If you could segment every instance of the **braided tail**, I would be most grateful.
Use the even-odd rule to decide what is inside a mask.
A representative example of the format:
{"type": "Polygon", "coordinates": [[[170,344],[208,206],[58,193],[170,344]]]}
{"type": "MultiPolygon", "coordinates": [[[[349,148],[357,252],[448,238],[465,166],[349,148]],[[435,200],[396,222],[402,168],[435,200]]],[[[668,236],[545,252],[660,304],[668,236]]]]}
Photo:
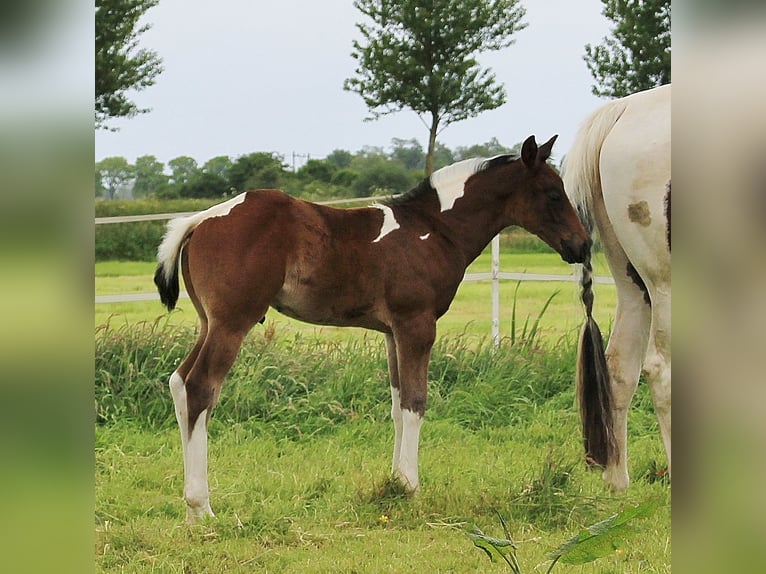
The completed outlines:
{"type": "Polygon", "coordinates": [[[590,249],[582,265],[581,288],[581,299],[585,307],[586,321],[581,331],[578,346],[578,364],[576,378],[576,387],[582,426],[584,448],[586,453],[586,461],[590,464],[605,466],[614,459],[617,452],[614,436],[611,406],[612,404],[611,390],[602,336],[599,328],[592,314],[594,296],[593,291],[593,272],[590,249]]]}

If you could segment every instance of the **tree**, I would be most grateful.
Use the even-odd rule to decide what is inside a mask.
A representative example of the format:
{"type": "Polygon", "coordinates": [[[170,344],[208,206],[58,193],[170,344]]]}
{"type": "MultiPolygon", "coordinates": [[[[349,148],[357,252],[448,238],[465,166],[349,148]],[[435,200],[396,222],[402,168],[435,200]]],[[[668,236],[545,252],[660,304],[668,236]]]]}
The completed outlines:
{"type": "Polygon", "coordinates": [[[141,90],[154,84],[156,78],[162,71],[161,60],[155,52],[138,48],[138,37],[150,27],[149,25],[137,26],[139,20],[147,10],[156,5],[159,0],[96,0],[95,25],[95,120],[96,128],[107,129],[107,122],[110,118],[134,116],[139,113],[145,113],[148,109],[140,109],[128,99],[127,92],[131,90],[141,90]]]}
{"type": "Polygon", "coordinates": [[[218,174],[206,172],[198,172],[178,187],[178,196],[185,198],[219,198],[227,196],[230,190],[229,182],[218,174]]]}
{"type": "Polygon", "coordinates": [[[231,159],[227,156],[217,156],[205,162],[202,169],[204,173],[212,174],[220,177],[224,179],[228,179],[232,163],[231,159]]]}
{"type": "Polygon", "coordinates": [[[596,83],[591,88],[594,95],[617,98],[671,82],[671,0],[602,0],[604,7],[602,13],[615,24],[611,37],[605,37],[599,46],[587,44],[584,59],[596,83]]]}
{"type": "Polygon", "coordinates": [[[107,199],[114,199],[131,184],[134,176],[134,169],[124,157],[108,157],[96,163],[95,167],[96,181],[96,191],[97,195],[106,196],[107,199]]]}
{"type": "Polygon", "coordinates": [[[171,179],[173,184],[177,186],[183,185],[199,175],[201,171],[199,168],[195,159],[188,156],[179,156],[169,161],[168,166],[171,171],[171,179]]]}
{"type": "Polygon", "coordinates": [[[467,159],[477,157],[483,157],[488,158],[503,154],[519,153],[521,147],[520,143],[512,148],[508,148],[499,143],[498,138],[494,137],[483,144],[477,144],[467,147],[460,146],[455,149],[455,155],[458,160],[467,159]]]}
{"type": "Polygon", "coordinates": [[[309,159],[297,172],[299,178],[306,180],[312,180],[324,183],[330,183],[334,175],[338,168],[332,163],[325,160],[309,159]]]}
{"type": "Polygon", "coordinates": [[[350,166],[353,156],[348,150],[335,149],[325,158],[325,162],[326,161],[334,165],[340,169],[347,168],[350,166]]]}
{"type": "Polygon", "coordinates": [[[364,42],[354,40],[352,55],[359,63],[354,76],[345,80],[343,89],[360,94],[372,114],[372,119],[408,108],[414,111],[430,131],[425,166],[426,176],[434,170],[433,157],[437,134],[449,125],[498,107],[506,101],[505,91],[488,69],[482,69],[475,58],[481,52],[501,50],[513,43],[512,35],[527,26],[521,20],[526,11],[517,0],[354,0],[354,5],[368,20],[357,25],[364,42]]]}
{"type": "Polygon", "coordinates": [[[153,194],[168,183],[168,177],[164,172],[164,164],[152,155],[145,155],[137,158],[133,169],[135,180],[133,187],[133,197],[146,197],[153,194]]]}
{"type": "Polygon", "coordinates": [[[258,152],[238,157],[229,170],[229,184],[238,192],[262,188],[279,188],[283,180],[285,167],[282,157],[274,153],[258,152]]]}
{"type": "Polygon", "coordinates": [[[408,140],[397,138],[393,138],[391,144],[392,151],[389,157],[394,161],[398,161],[407,169],[424,169],[425,158],[421,144],[414,138],[408,140]]]}

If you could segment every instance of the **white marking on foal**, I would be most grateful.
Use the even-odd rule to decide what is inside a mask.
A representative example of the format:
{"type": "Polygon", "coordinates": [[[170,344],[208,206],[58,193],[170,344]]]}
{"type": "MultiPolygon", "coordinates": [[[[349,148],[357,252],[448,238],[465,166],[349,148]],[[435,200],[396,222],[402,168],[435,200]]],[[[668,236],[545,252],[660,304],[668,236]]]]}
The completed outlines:
{"type": "Polygon", "coordinates": [[[419,239],[423,240],[427,240],[430,236],[430,232],[423,235],[419,236],[419,239]]]}
{"type": "Polygon", "coordinates": [[[402,416],[400,393],[398,389],[392,386],[390,386],[392,403],[391,415],[394,425],[395,434],[394,441],[394,446],[392,462],[392,473],[397,472],[399,467],[400,453],[401,449],[403,425],[402,416]]]}
{"type": "Polygon", "coordinates": [[[198,518],[208,515],[214,516],[209,503],[209,495],[207,477],[207,435],[206,426],[207,410],[203,411],[199,416],[190,435],[188,425],[188,413],[187,396],[183,378],[175,371],[170,377],[169,385],[174,404],[176,417],[180,430],[183,454],[184,468],[184,497],[187,504],[187,520],[191,522],[198,518]]]}
{"type": "Polygon", "coordinates": [[[461,198],[464,194],[465,181],[472,175],[476,173],[486,161],[484,158],[475,158],[461,161],[440,169],[432,173],[430,177],[430,183],[436,192],[440,203],[441,212],[447,211],[453,207],[457,199],[461,198]]]}
{"type": "Polygon", "coordinates": [[[374,204],[370,206],[379,209],[383,212],[384,216],[383,222],[381,226],[380,232],[377,238],[373,240],[373,243],[379,242],[384,237],[396,229],[400,228],[400,226],[391,207],[380,204],[374,204]]]}
{"type": "Polygon", "coordinates": [[[185,461],[186,459],[184,497],[187,504],[187,518],[193,520],[207,515],[214,516],[209,503],[209,493],[207,471],[207,431],[206,427],[207,415],[207,408],[199,414],[188,440],[185,461]]]}
{"type": "Polygon", "coordinates": [[[418,455],[419,435],[423,422],[423,416],[408,409],[402,409],[402,438],[398,471],[398,474],[408,492],[413,492],[417,491],[419,486],[418,473],[418,455]]]}

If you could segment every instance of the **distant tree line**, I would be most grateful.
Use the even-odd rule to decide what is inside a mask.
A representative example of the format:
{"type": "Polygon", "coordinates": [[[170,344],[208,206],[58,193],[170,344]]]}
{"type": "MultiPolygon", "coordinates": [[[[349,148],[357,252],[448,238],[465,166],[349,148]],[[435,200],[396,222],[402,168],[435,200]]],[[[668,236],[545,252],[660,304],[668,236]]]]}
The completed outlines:
{"type": "MultiPolygon", "coordinates": [[[[133,165],[123,157],[106,157],[95,164],[95,189],[97,198],[106,199],[147,198],[165,199],[224,198],[252,189],[278,188],[294,196],[316,201],[401,193],[408,191],[423,178],[426,155],[418,140],[394,138],[388,149],[367,146],[354,153],[338,149],[322,159],[310,159],[294,172],[281,155],[271,152],[253,152],[233,159],[227,156],[213,157],[200,166],[195,159],[187,156],[176,157],[164,164],[152,155],[139,156],[133,165]]],[[[460,160],[473,157],[491,157],[497,154],[518,152],[520,144],[508,148],[493,138],[486,143],[452,150],[438,143],[435,150],[434,163],[436,169],[460,160]]]]}

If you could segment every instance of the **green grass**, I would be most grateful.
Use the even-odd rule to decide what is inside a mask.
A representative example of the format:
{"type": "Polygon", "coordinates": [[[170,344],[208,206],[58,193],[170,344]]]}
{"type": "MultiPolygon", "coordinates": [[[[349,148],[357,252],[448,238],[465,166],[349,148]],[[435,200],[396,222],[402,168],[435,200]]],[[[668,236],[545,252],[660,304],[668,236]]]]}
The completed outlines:
{"type": "Polygon", "coordinates": [[[185,526],[180,443],[166,380],[194,338],[193,329],[158,323],[99,329],[96,336],[96,474],[95,555],[98,572],[456,572],[503,571],[503,564],[490,564],[463,533],[475,522],[487,534],[501,536],[495,513],[504,515],[519,547],[519,561],[526,565],[546,564],[546,554],[580,529],[645,500],[660,501],[654,517],[637,522],[637,532],[608,557],[582,567],[557,566],[557,570],[579,572],[670,572],[670,491],[655,472],[664,466],[664,456],[648,394],[643,386],[633,404],[630,421],[631,470],[634,482],[626,496],[605,493],[598,474],[584,469],[572,385],[574,342],[572,337],[513,346],[507,341],[496,351],[484,336],[442,336],[435,346],[429,374],[429,408],[421,437],[421,496],[410,499],[397,494],[388,475],[393,437],[384,349],[375,333],[341,340],[254,330],[233,368],[210,425],[210,476],[212,503],[218,517],[195,526],[185,526]]]}

